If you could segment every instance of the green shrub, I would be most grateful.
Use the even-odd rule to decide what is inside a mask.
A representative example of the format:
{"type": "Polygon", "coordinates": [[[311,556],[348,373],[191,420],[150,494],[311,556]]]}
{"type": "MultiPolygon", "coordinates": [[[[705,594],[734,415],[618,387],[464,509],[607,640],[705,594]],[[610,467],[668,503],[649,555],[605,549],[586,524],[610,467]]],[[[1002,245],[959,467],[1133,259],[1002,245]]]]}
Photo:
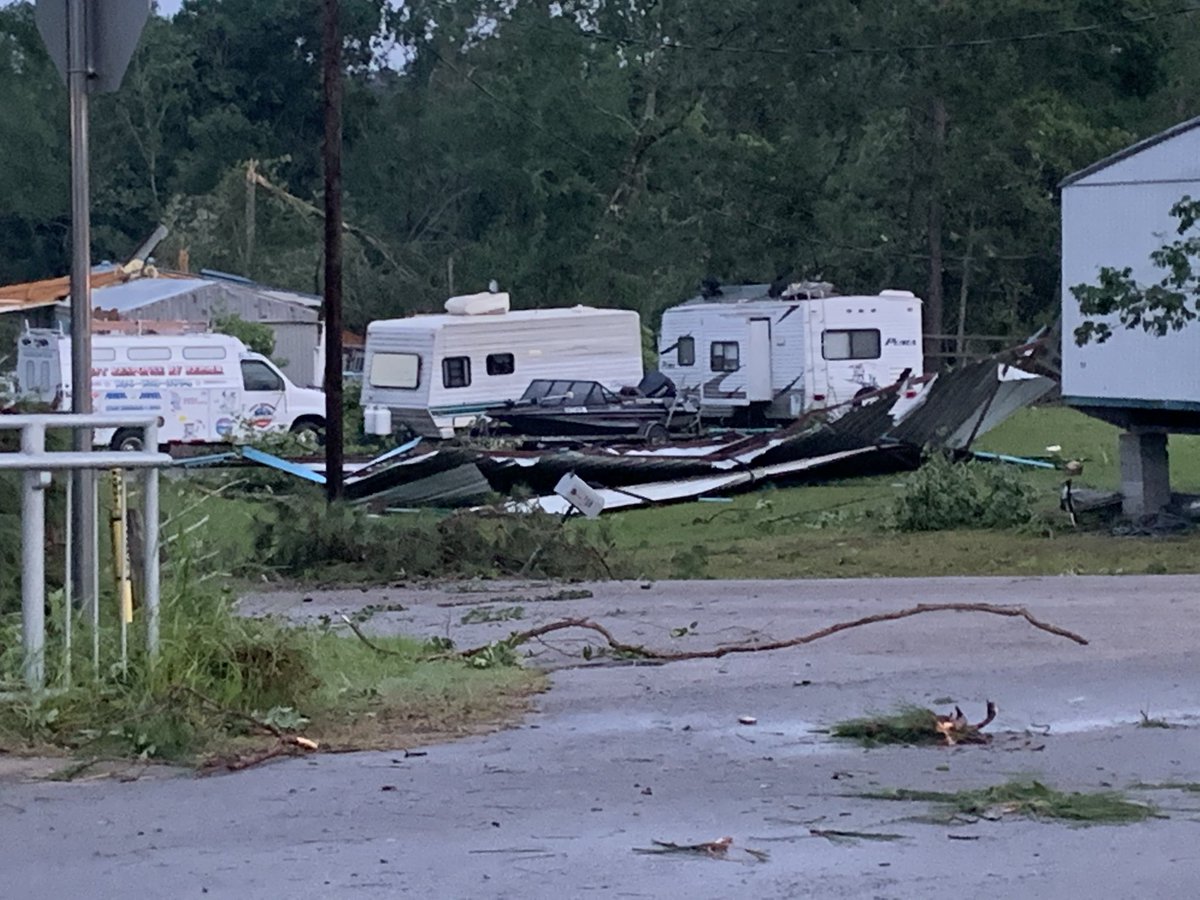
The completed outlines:
{"type": "Polygon", "coordinates": [[[922,467],[905,479],[902,491],[892,505],[892,523],[896,529],[904,532],[933,531],[957,528],[1010,528],[1029,524],[1034,518],[1033,503],[1034,491],[1018,474],[999,465],[979,462],[956,463],[939,452],[928,455],[922,467]]]}
{"type": "Polygon", "coordinates": [[[256,541],[259,559],[274,570],[290,576],[324,575],[332,579],[384,581],[404,577],[469,577],[524,573],[528,575],[562,578],[595,578],[628,573],[624,557],[618,557],[605,522],[590,528],[543,513],[515,513],[492,510],[480,512],[462,511],[447,515],[430,512],[374,516],[362,508],[339,503],[329,508],[312,496],[281,499],[277,516],[259,519],[256,541]]]}

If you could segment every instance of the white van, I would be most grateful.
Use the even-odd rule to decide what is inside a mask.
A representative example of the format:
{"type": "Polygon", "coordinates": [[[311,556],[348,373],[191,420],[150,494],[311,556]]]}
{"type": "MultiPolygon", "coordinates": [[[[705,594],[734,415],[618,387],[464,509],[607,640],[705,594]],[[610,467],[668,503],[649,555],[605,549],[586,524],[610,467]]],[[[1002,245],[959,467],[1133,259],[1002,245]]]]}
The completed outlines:
{"type": "Polygon", "coordinates": [[[794,285],[775,295],[767,284],[722,286],[719,293],[698,297],[663,312],[658,367],[680,390],[697,393],[703,415],[714,418],[745,418],[752,422],[790,420],[811,409],[833,407],[896,382],[906,373],[918,377],[923,371],[921,301],[908,291],[886,291],[874,296],[828,296],[828,285],[794,285]]]}
{"type": "Polygon", "coordinates": [[[422,436],[450,438],[457,429],[469,427],[484,409],[518,399],[535,379],[594,380],[613,390],[638,385],[643,373],[640,320],[635,311],[585,307],[510,311],[508,294],[498,293],[451,298],[446,304],[447,313],[371,322],[367,330],[361,397],[367,434],[389,434],[399,424],[422,436]]]}
{"type": "MultiPolygon", "coordinates": [[[[256,432],[291,432],[316,437],[324,430],[325,398],[322,391],[295,387],[269,359],[250,351],[234,336],[206,334],[158,335],[97,334],[92,337],[92,381],[93,409],[98,413],[158,416],[160,443],[208,444],[244,440],[256,432]]],[[[18,339],[17,386],[20,395],[52,404],[56,410],[71,409],[71,338],[54,329],[27,329],[18,339]]],[[[93,443],[126,450],[140,445],[140,432],[96,430],[93,443]]]]}

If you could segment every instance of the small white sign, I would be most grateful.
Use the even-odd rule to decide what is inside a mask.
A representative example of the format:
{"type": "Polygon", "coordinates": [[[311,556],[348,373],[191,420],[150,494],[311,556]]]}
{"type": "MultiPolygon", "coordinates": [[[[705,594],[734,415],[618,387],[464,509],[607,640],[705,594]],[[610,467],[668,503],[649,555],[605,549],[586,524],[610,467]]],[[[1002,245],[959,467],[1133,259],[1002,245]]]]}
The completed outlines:
{"type": "Polygon", "coordinates": [[[573,473],[568,473],[562,477],[555,487],[555,493],[562,497],[572,506],[589,518],[597,518],[604,508],[604,500],[598,492],[573,473]]]}

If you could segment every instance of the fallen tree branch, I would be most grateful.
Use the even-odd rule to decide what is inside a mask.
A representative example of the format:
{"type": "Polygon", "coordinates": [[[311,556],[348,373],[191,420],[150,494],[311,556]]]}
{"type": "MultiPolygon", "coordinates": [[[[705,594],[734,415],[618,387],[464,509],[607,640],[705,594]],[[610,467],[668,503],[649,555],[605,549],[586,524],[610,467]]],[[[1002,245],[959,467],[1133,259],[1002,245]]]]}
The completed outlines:
{"type": "Polygon", "coordinates": [[[343,613],[340,617],[358,638],[368,647],[381,655],[406,656],[407,654],[398,651],[383,647],[370,640],[358,626],[358,625],[343,613]]]}
{"type": "MultiPolygon", "coordinates": [[[[605,627],[587,618],[564,619],[512,634],[502,642],[514,647],[553,632],[570,629],[586,629],[600,634],[611,650],[637,658],[662,661],[680,661],[702,659],[718,659],[730,654],[771,651],[800,646],[854,628],[882,622],[893,621],[933,612],[975,612],[1023,619],[1035,628],[1067,639],[1081,645],[1087,645],[1089,641],[1076,633],[1036,618],[1025,607],[978,603],[938,603],[917,605],[905,609],[863,617],[852,621],[838,623],[811,633],[785,640],[755,644],[727,645],[706,650],[684,651],[660,651],[621,642],[605,627]]],[[[462,658],[470,658],[487,650],[493,645],[489,644],[459,651],[457,655],[462,658]]]]}
{"type": "Polygon", "coordinates": [[[244,756],[216,757],[207,761],[200,767],[199,774],[208,775],[222,769],[230,772],[243,770],[282,756],[294,756],[318,750],[318,743],[308,738],[292,735],[281,736],[274,746],[260,752],[244,756]]]}
{"type": "Polygon", "coordinates": [[[218,702],[189,686],[183,685],[175,685],[174,692],[193,696],[210,709],[223,715],[241,720],[281,740],[285,737],[285,733],[279,728],[254,716],[232,708],[218,702]]]}

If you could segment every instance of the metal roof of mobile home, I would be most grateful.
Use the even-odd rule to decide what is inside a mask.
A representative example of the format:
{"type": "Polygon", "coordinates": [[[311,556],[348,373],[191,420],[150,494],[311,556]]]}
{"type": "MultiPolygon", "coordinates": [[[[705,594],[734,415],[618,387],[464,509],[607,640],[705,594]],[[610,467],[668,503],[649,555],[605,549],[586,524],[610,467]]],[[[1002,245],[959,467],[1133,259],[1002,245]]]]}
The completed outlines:
{"type": "MultiPolygon", "coordinates": [[[[1060,182],[1059,187],[1064,188],[1080,183],[1099,173],[1135,156],[1171,141],[1200,127],[1200,115],[1120,150],[1066,177],[1060,182]]],[[[1191,170],[1186,180],[1193,180],[1200,176],[1200,155],[1189,152],[1178,161],[1191,170]]],[[[1163,177],[1172,178],[1169,173],[1163,177]]]]}

